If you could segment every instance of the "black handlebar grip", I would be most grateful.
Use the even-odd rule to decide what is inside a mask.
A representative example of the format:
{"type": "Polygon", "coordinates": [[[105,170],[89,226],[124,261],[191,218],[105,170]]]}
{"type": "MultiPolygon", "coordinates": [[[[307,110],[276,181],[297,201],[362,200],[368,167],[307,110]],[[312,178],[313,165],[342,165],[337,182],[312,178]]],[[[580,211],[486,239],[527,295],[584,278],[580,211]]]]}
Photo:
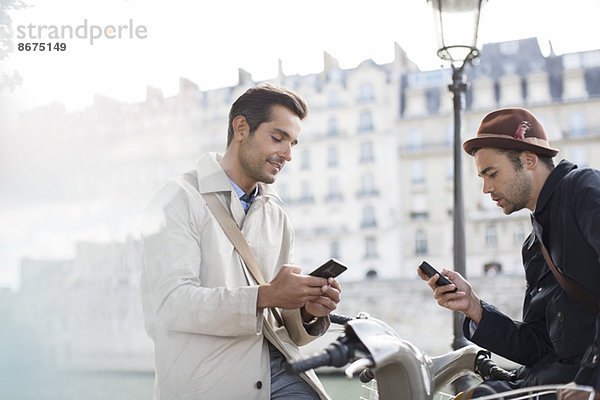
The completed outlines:
{"type": "Polygon", "coordinates": [[[286,363],[286,370],[290,373],[297,373],[323,366],[329,366],[340,367],[348,363],[350,357],[353,352],[353,347],[347,344],[343,337],[336,342],[331,343],[330,345],[319,354],[306,359],[290,363],[286,363]]]}
{"type": "Polygon", "coordinates": [[[480,374],[485,380],[492,379],[496,379],[504,381],[512,381],[516,378],[516,374],[497,366],[493,360],[489,357],[489,353],[486,355],[485,353],[477,356],[475,367],[476,372],[480,374]]]}
{"type": "Polygon", "coordinates": [[[342,325],[344,325],[349,321],[353,320],[353,318],[352,318],[337,314],[329,314],[329,316],[331,323],[342,325]]]}
{"type": "Polygon", "coordinates": [[[294,363],[286,363],[285,368],[288,373],[295,373],[295,374],[322,366],[328,366],[331,362],[331,354],[325,350],[324,352],[310,358],[293,362],[294,363]]]}
{"type": "Polygon", "coordinates": [[[491,368],[490,373],[491,376],[499,380],[510,381],[514,381],[516,378],[516,374],[512,372],[510,372],[500,367],[496,366],[495,366],[491,368]]]}

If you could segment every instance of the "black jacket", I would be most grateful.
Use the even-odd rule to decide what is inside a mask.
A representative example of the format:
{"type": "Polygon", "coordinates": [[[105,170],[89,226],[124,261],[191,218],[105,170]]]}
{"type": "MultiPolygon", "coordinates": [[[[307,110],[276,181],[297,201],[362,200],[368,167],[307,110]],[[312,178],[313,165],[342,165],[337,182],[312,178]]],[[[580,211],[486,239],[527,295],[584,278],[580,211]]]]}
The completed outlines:
{"type": "MultiPolygon", "coordinates": [[[[570,382],[579,369],[579,362],[593,338],[595,314],[585,308],[561,289],[553,275],[545,263],[536,236],[532,233],[524,243],[522,253],[527,282],[523,311],[523,322],[514,321],[487,303],[482,302],[484,309],[481,321],[473,336],[469,334],[469,319],[465,320],[464,330],[465,336],[475,343],[524,366],[518,370],[519,386],[570,382]]],[[[549,176],[541,191],[532,218],[535,230],[543,240],[557,266],[569,276],[596,293],[600,293],[600,172],[592,169],[579,169],[572,163],[563,160],[549,176]]]]}
{"type": "Polygon", "coordinates": [[[533,223],[536,236],[541,238],[549,251],[556,266],[566,275],[600,297],[600,171],[588,168],[580,168],[564,159],[549,176],[540,193],[533,216],[533,223]]]}

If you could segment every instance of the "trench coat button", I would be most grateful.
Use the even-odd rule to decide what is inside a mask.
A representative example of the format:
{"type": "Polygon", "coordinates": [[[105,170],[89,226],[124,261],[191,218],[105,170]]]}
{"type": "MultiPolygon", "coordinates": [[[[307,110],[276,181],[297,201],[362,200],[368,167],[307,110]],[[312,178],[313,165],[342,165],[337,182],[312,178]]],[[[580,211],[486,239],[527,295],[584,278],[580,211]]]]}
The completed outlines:
{"type": "Polygon", "coordinates": [[[262,381],[257,381],[255,385],[257,389],[261,389],[263,384],[262,385],[262,381]]]}
{"type": "Polygon", "coordinates": [[[564,315],[563,313],[559,311],[557,314],[557,318],[559,322],[563,322],[564,320],[564,315]]]}

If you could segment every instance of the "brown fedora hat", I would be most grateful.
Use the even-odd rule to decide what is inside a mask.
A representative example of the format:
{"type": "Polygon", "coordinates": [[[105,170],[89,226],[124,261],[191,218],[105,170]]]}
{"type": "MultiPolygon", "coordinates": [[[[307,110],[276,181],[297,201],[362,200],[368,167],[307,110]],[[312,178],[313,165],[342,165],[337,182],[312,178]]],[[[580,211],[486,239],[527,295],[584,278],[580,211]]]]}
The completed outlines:
{"type": "Polygon", "coordinates": [[[560,150],[550,147],[545,130],[542,124],[532,113],[525,109],[521,108],[505,108],[490,112],[483,119],[476,133],[476,137],[468,140],[463,143],[463,149],[470,155],[474,149],[487,147],[496,148],[530,151],[540,155],[554,157],[560,150]]]}

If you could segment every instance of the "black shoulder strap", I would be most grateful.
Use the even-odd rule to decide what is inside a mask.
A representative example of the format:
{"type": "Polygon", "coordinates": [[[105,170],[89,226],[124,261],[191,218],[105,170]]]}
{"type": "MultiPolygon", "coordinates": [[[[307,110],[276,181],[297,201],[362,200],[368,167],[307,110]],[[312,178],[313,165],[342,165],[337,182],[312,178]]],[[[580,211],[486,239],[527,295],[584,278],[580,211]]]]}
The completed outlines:
{"type": "Polygon", "coordinates": [[[547,264],[559,283],[562,289],[578,302],[594,312],[599,313],[600,311],[600,299],[593,293],[559,271],[553,262],[551,257],[548,251],[540,239],[538,237],[538,241],[540,244],[541,250],[547,264]]]}

